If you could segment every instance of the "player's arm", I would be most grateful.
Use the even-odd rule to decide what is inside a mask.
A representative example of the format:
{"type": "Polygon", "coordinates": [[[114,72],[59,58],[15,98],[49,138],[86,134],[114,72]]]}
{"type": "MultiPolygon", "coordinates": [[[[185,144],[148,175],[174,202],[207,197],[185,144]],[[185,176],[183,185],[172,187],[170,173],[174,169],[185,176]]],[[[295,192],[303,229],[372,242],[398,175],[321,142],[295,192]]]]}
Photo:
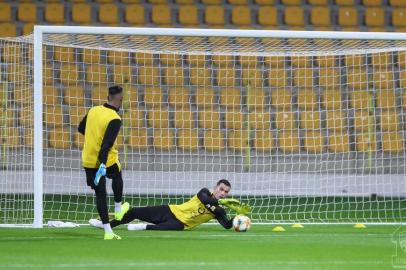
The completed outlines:
{"type": "Polygon", "coordinates": [[[233,219],[228,219],[225,209],[220,206],[217,206],[215,209],[214,213],[218,222],[226,229],[228,229],[232,228],[233,219]]]}
{"type": "Polygon", "coordinates": [[[110,150],[114,143],[117,137],[121,127],[121,120],[119,119],[115,119],[111,121],[110,121],[105,132],[105,134],[102,141],[101,147],[98,158],[101,164],[106,164],[109,150],[110,150]]]}
{"type": "Polygon", "coordinates": [[[208,204],[210,206],[208,207],[209,209],[211,205],[213,205],[217,206],[218,204],[218,200],[212,196],[211,192],[206,188],[202,188],[198,193],[197,196],[200,201],[207,207],[208,204]]]}
{"type": "Polygon", "coordinates": [[[86,124],[87,118],[87,114],[86,114],[79,124],[78,128],[78,132],[82,134],[83,135],[85,135],[86,124]]]}

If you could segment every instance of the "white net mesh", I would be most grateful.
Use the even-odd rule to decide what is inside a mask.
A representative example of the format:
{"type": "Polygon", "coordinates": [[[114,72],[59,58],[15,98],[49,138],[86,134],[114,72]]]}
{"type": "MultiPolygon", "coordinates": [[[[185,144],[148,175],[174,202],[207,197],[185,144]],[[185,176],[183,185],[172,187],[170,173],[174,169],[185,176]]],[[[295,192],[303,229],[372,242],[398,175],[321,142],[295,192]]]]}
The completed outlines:
{"type": "MultiPolygon", "coordinates": [[[[252,219],[257,222],[404,222],[406,187],[403,180],[405,173],[404,140],[404,113],[406,101],[406,42],[392,41],[289,39],[199,37],[45,34],[44,39],[44,84],[43,88],[44,118],[44,218],[84,222],[96,214],[92,191],[87,187],[79,153],[84,139],[77,131],[77,125],[90,107],[106,102],[108,85],[122,85],[126,94],[122,109],[123,126],[117,139],[123,171],[125,199],[135,205],[181,203],[203,187],[212,187],[218,179],[227,178],[232,182],[232,195],[253,205],[252,219]]],[[[9,72],[1,76],[9,97],[23,96],[21,100],[3,98],[5,120],[15,119],[15,123],[3,123],[10,133],[2,134],[2,141],[16,140],[14,149],[6,142],[2,148],[3,173],[7,175],[1,179],[1,223],[25,223],[32,217],[31,203],[32,183],[32,77],[32,46],[29,37],[15,41],[2,41],[1,46],[21,47],[19,61],[9,61],[2,56],[2,67],[9,72]],[[9,109],[15,112],[15,118],[8,116],[9,109]],[[19,177],[27,170],[27,177],[19,177]]]]}

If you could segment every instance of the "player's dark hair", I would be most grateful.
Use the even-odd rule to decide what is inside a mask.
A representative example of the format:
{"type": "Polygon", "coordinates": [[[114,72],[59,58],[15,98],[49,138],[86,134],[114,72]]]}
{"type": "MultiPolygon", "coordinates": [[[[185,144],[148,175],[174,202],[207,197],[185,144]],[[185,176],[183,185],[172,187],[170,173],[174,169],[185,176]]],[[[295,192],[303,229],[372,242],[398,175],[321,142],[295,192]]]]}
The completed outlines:
{"type": "Polygon", "coordinates": [[[228,180],[224,179],[222,179],[217,182],[217,186],[221,184],[223,184],[231,188],[231,184],[228,180]]]}
{"type": "Polygon", "coordinates": [[[122,87],[117,85],[113,85],[115,86],[110,86],[108,90],[109,95],[111,96],[122,93],[123,91],[122,87]]]}

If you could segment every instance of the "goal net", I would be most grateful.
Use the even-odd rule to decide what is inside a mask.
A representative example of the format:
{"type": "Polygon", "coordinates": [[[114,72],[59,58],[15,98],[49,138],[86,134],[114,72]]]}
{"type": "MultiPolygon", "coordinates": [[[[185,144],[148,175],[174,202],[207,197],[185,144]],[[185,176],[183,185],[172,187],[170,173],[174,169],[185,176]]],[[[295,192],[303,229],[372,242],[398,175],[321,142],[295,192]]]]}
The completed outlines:
{"type": "MultiPolygon", "coordinates": [[[[87,185],[81,163],[81,149],[84,139],[77,131],[78,124],[90,107],[106,103],[108,86],[120,84],[126,92],[120,113],[123,123],[117,142],[123,170],[125,200],[136,206],[183,203],[203,187],[212,188],[219,179],[229,179],[232,185],[231,196],[252,205],[252,221],[262,223],[336,223],[353,222],[382,223],[405,222],[406,197],[405,170],[406,42],[381,33],[379,41],[355,34],[353,40],[347,37],[334,39],[316,38],[324,34],[315,33],[295,39],[274,31],[263,32],[242,31],[205,31],[200,37],[187,30],[171,29],[171,35],[153,34],[137,34],[137,29],[124,30],[119,28],[103,33],[99,31],[76,34],[75,27],[70,27],[72,34],[43,33],[42,45],[42,131],[43,140],[41,167],[43,223],[51,219],[86,223],[88,219],[97,216],[93,192],[87,185]]],[[[0,179],[0,224],[32,224],[34,216],[34,152],[39,146],[34,143],[34,104],[41,96],[34,95],[34,85],[40,78],[34,68],[33,35],[19,38],[1,40],[0,115],[1,134],[0,179]]]]}

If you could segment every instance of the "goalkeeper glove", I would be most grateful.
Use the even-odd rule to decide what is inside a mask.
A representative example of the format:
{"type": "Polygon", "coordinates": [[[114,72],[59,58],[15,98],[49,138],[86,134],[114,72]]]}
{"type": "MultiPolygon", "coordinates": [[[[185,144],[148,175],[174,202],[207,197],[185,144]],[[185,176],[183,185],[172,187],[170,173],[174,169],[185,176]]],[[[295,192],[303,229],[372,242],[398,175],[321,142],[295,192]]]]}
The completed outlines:
{"type": "Polygon", "coordinates": [[[101,177],[106,175],[106,168],[105,164],[102,163],[99,167],[99,168],[94,179],[94,183],[97,187],[100,180],[101,177]]]}
{"type": "Polygon", "coordinates": [[[248,205],[244,203],[240,203],[238,200],[234,199],[219,199],[219,204],[222,205],[226,206],[235,211],[239,214],[243,214],[246,215],[250,213],[251,213],[251,207],[248,205]]]}
{"type": "Polygon", "coordinates": [[[232,205],[236,206],[241,204],[238,200],[230,198],[228,199],[219,199],[218,202],[220,205],[226,206],[231,208],[232,205]]]}

